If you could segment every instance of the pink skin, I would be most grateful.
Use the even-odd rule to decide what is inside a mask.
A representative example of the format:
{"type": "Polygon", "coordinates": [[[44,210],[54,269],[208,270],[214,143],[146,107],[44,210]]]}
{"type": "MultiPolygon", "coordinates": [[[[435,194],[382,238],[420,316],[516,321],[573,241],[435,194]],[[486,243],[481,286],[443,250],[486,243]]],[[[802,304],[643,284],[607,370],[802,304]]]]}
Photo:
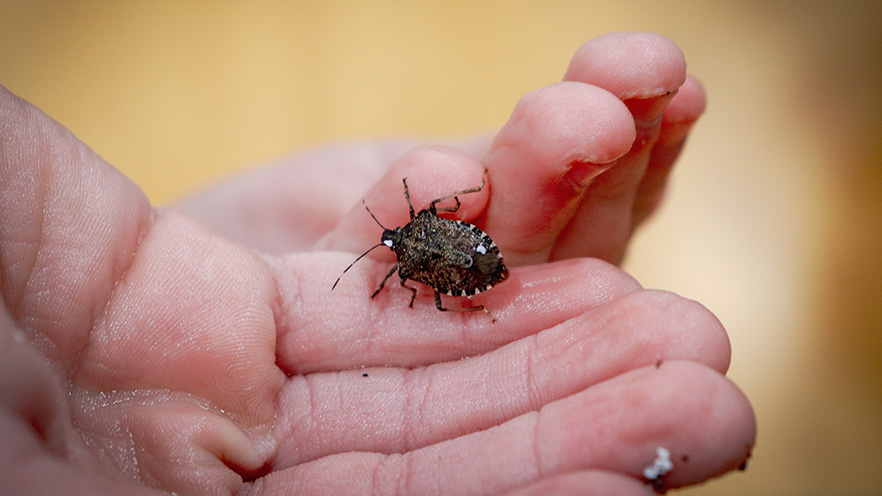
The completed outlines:
{"type": "Polygon", "coordinates": [[[755,435],[754,415],[745,397],[725,377],[730,351],[725,329],[703,306],[669,293],[643,290],[632,278],[604,260],[618,262],[635,227],[658,205],[665,181],[690,128],[705,108],[701,84],[686,75],[682,54],[668,39],[651,34],[619,33],[591,40],[576,53],[564,81],[526,95],[493,141],[478,140],[452,147],[421,147],[405,153],[411,144],[353,145],[318,151],[202,193],[181,206],[213,229],[174,209],[153,209],[138,188],[36,108],[0,88],[0,369],[0,450],[5,492],[26,494],[392,494],[547,494],[652,494],[639,475],[661,445],[671,450],[676,468],[663,479],[666,488],[695,484],[739,467],[749,454],[755,435]],[[494,312],[495,325],[482,313],[438,313],[425,287],[409,310],[409,292],[393,280],[373,301],[367,298],[388,269],[392,254],[383,248],[353,267],[333,293],[329,285],[356,253],[378,242],[380,230],[360,205],[361,196],[387,228],[408,222],[401,181],[406,175],[416,209],[447,193],[477,185],[485,167],[490,172],[487,188],[464,196],[456,217],[477,223],[497,241],[512,269],[510,280],[473,300],[494,312]]]}

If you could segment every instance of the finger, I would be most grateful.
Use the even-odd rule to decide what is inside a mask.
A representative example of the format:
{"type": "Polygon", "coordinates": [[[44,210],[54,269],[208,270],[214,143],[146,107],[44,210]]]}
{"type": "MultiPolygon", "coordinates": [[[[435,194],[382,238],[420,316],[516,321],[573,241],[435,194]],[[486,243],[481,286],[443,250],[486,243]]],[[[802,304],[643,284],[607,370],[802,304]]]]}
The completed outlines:
{"type": "Polygon", "coordinates": [[[658,446],[669,449],[674,466],[659,482],[659,487],[668,488],[695,484],[739,467],[749,455],[756,434],[753,413],[744,395],[718,372],[690,362],[667,362],[660,367],[649,367],[633,371],[577,394],[548,405],[539,411],[523,415],[496,427],[406,453],[389,455],[353,452],[330,456],[268,475],[252,488],[251,494],[275,494],[282,488],[301,494],[310,494],[310,488],[321,487],[323,491],[341,494],[368,486],[373,494],[409,493],[428,494],[441,490],[453,494],[493,494],[522,487],[543,478],[574,471],[601,470],[628,475],[639,480],[645,467],[654,461],[658,446]]]}
{"type": "Polygon", "coordinates": [[[674,467],[662,480],[660,486],[664,488],[680,487],[701,482],[742,466],[749,456],[755,437],[755,420],[750,404],[738,388],[722,375],[695,362],[669,361],[659,366],[640,369],[618,377],[581,394],[558,402],[540,412],[536,427],[536,435],[542,448],[537,457],[543,466],[566,470],[577,470],[587,466],[618,472],[642,478],[643,469],[657,457],[656,448],[663,447],[670,451],[674,467]],[[588,426],[581,423],[589,418],[588,426]]]}
{"type": "MultiPolygon", "coordinates": [[[[276,254],[309,250],[335,227],[353,206],[360,203],[365,191],[381,177],[393,163],[420,143],[403,139],[378,142],[352,142],[312,149],[242,173],[233,178],[219,182],[177,202],[176,207],[209,225],[213,230],[238,243],[265,253],[276,254]]],[[[450,140],[450,145],[474,157],[484,156],[489,145],[489,137],[450,140]]]]}
{"type": "Polygon", "coordinates": [[[677,45],[662,36],[645,33],[615,33],[591,40],[581,47],[574,57],[565,77],[569,81],[578,81],[598,86],[611,92],[623,101],[633,116],[637,134],[630,151],[611,168],[593,181],[575,216],[561,235],[552,255],[553,259],[583,256],[596,256],[618,264],[632,231],[632,216],[638,188],[642,181],[661,128],[661,117],[664,110],[685,80],[685,60],[677,45]]]}
{"type": "MultiPolygon", "coordinates": [[[[492,177],[485,178],[485,169],[476,159],[465,153],[449,147],[439,146],[425,146],[412,149],[391,165],[382,177],[356,203],[352,205],[335,228],[317,243],[316,249],[347,251],[359,254],[379,242],[384,229],[377,222],[390,229],[406,225],[410,220],[409,208],[404,192],[403,180],[407,179],[409,194],[415,212],[427,207],[432,200],[444,197],[455,192],[478,187],[484,181],[486,185],[479,191],[459,196],[461,204],[457,212],[443,215],[452,218],[471,221],[483,211],[490,193],[492,177]],[[367,209],[376,217],[376,222],[371,216],[367,209]]],[[[390,250],[383,248],[370,256],[389,262],[395,260],[390,250]]],[[[452,199],[441,203],[437,207],[452,206],[456,203],[452,199]]]]}
{"type": "Polygon", "coordinates": [[[706,106],[706,93],[701,83],[693,77],[688,77],[664,111],[658,139],[652,150],[646,172],[640,183],[634,203],[632,217],[632,229],[636,227],[652,214],[661,201],[669,174],[684,145],[692,127],[703,113],[706,106]]]}
{"type": "Polygon", "coordinates": [[[168,210],[154,211],[134,185],[46,115],[0,88],[0,253],[3,298],[15,323],[60,378],[68,414],[75,418],[78,435],[65,435],[66,446],[84,460],[108,452],[119,467],[138,467],[138,476],[189,494],[208,477],[220,487],[242,482],[219,459],[247,470],[260,466],[261,453],[248,444],[230,419],[247,426],[273,421],[275,395],[284,377],[275,365],[275,331],[271,308],[275,292],[269,272],[250,251],[222,240],[194,220],[168,210]]]}
{"type": "Polygon", "coordinates": [[[592,178],[601,173],[629,149],[634,139],[633,121],[626,107],[610,93],[599,88],[583,84],[563,82],[529,93],[518,102],[509,120],[498,133],[484,162],[490,171],[493,183],[493,192],[485,218],[486,230],[491,233],[513,266],[546,262],[559,234],[574,214],[592,178]]]}
{"type": "Polygon", "coordinates": [[[15,328],[6,313],[0,316],[0,430],[3,434],[3,440],[0,444],[0,458],[3,464],[2,494],[26,495],[77,494],[148,496],[156,495],[156,491],[118,477],[109,478],[107,472],[98,468],[101,464],[86,461],[81,440],[65,416],[68,412],[66,396],[57,383],[57,373],[21,336],[22,331],[15,328]]]}
{"type": "Polygon", "coordinates": [[[277,294],[268,270],[249,250],[222,239],[196,221],[167,209],[156,214],[154,224],[139,243],[136,255],[89,334],[89,343],[78,355],[76,367],[67,371],[70,390],[67,399],[90,453],[114,451],[114,462],[123,467],[138,467],[138,478],[182,494],[198,493],[205,485],[233,493],[242,485],[242,478],[261,471],[273,443],[261,435],[273,423],[277,412],[276,396],[284,383],[284,375],[276,366],[276,332],[272,309],[277,294]],[[132,447],[118,451],[120,445],[132,447]]]}
{"type": "Polygon", "coordinates": [[[238,243],[266,253],[282,253],[309,250],[323,236],[333,229],[354,203],[358,202],[366,189],[380,178],[392,162],[414,146],[413,142],[403,140],[381,144],[355,143],[315,149],[245,173],[207,188],[178,203],[180,209],[211,226],[213,230],[238,243]]]}
{"type": "Polygon", "coordinates": [[[329,253],[315,253],[270,260],[280,290],[274,318],[278,329],[278,365],[289,374],[389,365],[406,367],[457,359],[482,353],[576,317],[602,304],[640,288],[633,278],[612,266],[596,260],[573,260],[551,265],[514,269],[507,281],[471,299],[443,296],[449,306],[482,305],[497,319],[495,323],[483,312],[439,312],[435,307],[432,292],[422,285],[412,307],[408,307],[412,292],[391,281],[374,299],[369,298],[389,269],[389,265],[364,259],[349,271],[332,293],[331,285],[352,257],[329,253]]]}
{"type": "Polygon", "coordinates": [[[114,287],[131,261],[141,235],[150,223],[151,209],[143,193],[60,125],[31,105],[0,87],[0,248],[0,271],[3,275],[2,296],[15,320],[48,358],[66,367],[73,367],[97,317],[101,315],[114,287]]]}
{"type": "Polygon", "coordinates": [[[527,339],[523,339],[484,355],[410,370],[395,368],[363,368],[347,372],[292,377],[279,397],[280,411],[285,412],[277,421],[281,441],[275,465],[294,465],[339,452],[351,451],[404,452],[492,427],[637,368],[677,359],[699,362],[722,373],[728,368],[729,344],[724,330],[710,312],[697,304],[668,293],[639,290],[527,339]],[[302,439],[321,439],[311,448],[303,447],[302,439]]]}

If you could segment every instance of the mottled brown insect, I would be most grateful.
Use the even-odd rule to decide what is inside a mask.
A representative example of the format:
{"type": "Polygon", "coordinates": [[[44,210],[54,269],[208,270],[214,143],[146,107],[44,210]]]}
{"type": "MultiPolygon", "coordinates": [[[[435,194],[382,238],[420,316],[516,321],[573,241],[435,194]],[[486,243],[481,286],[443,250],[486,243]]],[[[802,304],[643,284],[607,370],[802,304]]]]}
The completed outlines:
{"type": "MultiPolygon", "coordinates": [[[[380,243],[371,248],[350,264],[343,272],[347,272],[355,263],[374,249],[382,245],[389,247],[396,255],[397,263],[392,267],[371,297],[375,297],[383,288],[386,282],[397,270],[401,280],[401,286],[411,290],[412,296],[408,306],[412,308],[417,291],[415,287],[405,284],[407,280],[415,280],[433,288],[437,310],[443,311],[472,311],[483,310],[490,315],[484,307],[445,308],[441,303],[440,293],[456,296],[470,296],[488,289],[508,278],[508,271],[498,248],[489,236],[477,227],[467,222],[442,218],[437,215],[437,204],[452,197],[456,202],[456,206],[440,210],[444,212],[456,212],[460,206],[459,195],[481,191],[486,181],[486,170],[479,186],[461,191],[433,200],[428,207],[415,215],[405,177],[403,181],[405,197],[409,206],[410,222],[404,226],[389,230],[380,223],[365,204],[365,208],[378,225],[384,229],[380,243]]],[[[332,288],[340,281],[339,276],[332,288]]]]}

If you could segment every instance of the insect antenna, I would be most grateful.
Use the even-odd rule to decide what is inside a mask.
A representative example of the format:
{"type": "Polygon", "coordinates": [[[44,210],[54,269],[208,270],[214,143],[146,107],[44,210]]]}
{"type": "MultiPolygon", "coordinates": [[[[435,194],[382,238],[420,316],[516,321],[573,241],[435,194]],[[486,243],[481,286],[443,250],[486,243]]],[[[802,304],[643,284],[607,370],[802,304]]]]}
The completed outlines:
{"type": "Polygon", "coordinates": [[[365,256],[374,249],[381,246],[386,246],[382,242],[372,247],[361,255],[356,258],[341,274],[337,279],[332,287],[332,292],[341,279],[343,274],[344,274],[357,262],[365,256]]]}
{"type": "Polygon", "coordinates": [[[386,230],[385,226],[382,225],[370,210],[367,205],[364,199],[363,200],[363,204],[365,208],[371,216],[376,223],[382,228],[386,230]]]}
{"type": "MultiPolygon", "coordinates": [[[[380,246],[384,246],[386,244],[382,242],[372,247],[365,252],[354,260],[341,274],[337,279],[332,287],[332,292],[341,279],[343,274],[344,274],[357,262],[365,256],[374,249],[380,246]]],[[[363,204],[368,213],[370,214],[373,219],[382,229],[387,230],[378,220],[370,210],[367,205],[363,198],[363,204]]]]}

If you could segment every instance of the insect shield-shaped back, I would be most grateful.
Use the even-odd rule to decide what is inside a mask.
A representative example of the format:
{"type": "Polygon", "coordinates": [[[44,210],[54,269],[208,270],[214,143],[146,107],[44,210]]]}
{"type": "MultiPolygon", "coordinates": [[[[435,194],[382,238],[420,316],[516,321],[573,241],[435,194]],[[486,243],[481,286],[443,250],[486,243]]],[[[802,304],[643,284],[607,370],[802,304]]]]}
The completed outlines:
{"type": "MultiPolygon", "coordinates": [[[[437,214],[436,204],[452,197],[456,200],[456,206],[441,210],[445,212],[456,212],[460,206],[459,195],[481,191],[485,183],[486,171],[479,187],[467,189],[432,201],[428,207],[415,215],[405,177],[403,181],[405,197],[409,205],[410,222],[404,226],[388,230],[379,222],[363,201],[366,209],[371,216],[384,230],[380,243],[371,248],[350,264],[343,272],[347,272],[355,263],[375,248],[385,245],[395,253],[397,261],[371,296],[372,299],[382,290],[386,282],[397,270],[401,280],[401,286],[410,290],[412,294],[409,305],[412,309],[417,289],[404,283],[408,280],[415,280],[433,288],[437,310],[443,311],[472,311],[483,310],[495,322],[495,318],[482,306],[455,308],[446,308],[442,305],[440,293],[456,296],[470,296],[486,290],[508,278],[508,271],[496,244],[479,228],[466,222],[441,218],[437,214]]],[[[341,274],[332,288],[340,281],[341,274]]]]}

